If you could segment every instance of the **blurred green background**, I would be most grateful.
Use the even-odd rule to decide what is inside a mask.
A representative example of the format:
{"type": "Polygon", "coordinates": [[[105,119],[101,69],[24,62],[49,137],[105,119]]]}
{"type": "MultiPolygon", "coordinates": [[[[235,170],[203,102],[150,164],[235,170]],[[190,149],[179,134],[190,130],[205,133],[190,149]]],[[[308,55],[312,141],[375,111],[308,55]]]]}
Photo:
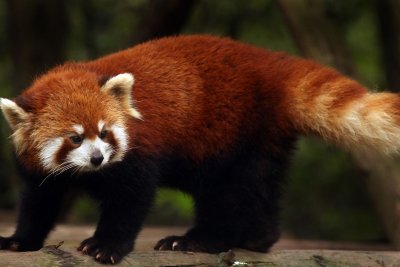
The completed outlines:
{"type": "MultiPolygon", "coordinates": [[[[86,60],[126,48],[155,36],[161,36],[180,32],[184,34],[203,33],[227,36],[262,47],[300,55],[294,36],[284,17],[285,13],[279,1],[265,0],[204,0],[194,1],[126,0],[116,1],[102,0],[70,1],[54,0],[0,0],[0,80],[0,97],[15,97],[35,77],[47,69],[66,60],[86,60]]],[[[282,217],[284,231],[293,237],[344,240],[384,240],[385,236],[380,222],[370,202],[359,169],[354,163],[351,156],[314,138],[300,140],[289,171],[282,217]]],[[[323,8],[322,14],[335,26],[354,62],[359,80],[372,89],[390,88],[390,84],[384,69],[385,61],[377,2],[372,0],[321,0],[317,1],[302,1],[312,10],[316,2],[323,8]]],[[[161,189],[158,194],[155,206],[148,219],[148,224],[187,225],[192,222],[192,206],[190,197],[179,192],[161,189]]],[[[10,133],[4,119],[0,117],[0,212],[6,213],[15,211],[17,203],[18,181],[11,158],[11,148],[7,137],[10,133]]],[[[94,222],[97,217],[96,205],[87,196],[78,199],[66,219],[72,223],[83,223],[94,222]]]]}

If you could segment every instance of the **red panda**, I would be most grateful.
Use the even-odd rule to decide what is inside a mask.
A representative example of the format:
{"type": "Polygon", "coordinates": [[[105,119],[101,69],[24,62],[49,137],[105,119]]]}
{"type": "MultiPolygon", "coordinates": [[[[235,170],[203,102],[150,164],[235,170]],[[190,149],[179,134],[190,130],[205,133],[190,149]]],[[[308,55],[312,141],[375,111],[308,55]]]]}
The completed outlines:
{"type": "Polygon", "coordinates": [[[17,162],[24,184],[17,228],[11,237],[0,237],[0,249],[23,251],[40,249],[47,235],[54,225],[65,192],[71,187],[81,186],[100,202],[101,216],[93,236],[83,241],[78,249],[104,263],[117,263],[133,249],[135,239],[152,202],[157,186],[167,186],[179,189],[192,195],[195,203],[195,226],[182,236],[171,236],[161,240],[154,247],[159,250],[201,251],[215,253],[237,247],[266,253],[279,237],[279,202],[285,169],[298,135],[317,135],[344,148],[376,151],[384,153],[398,152],[400,145],[400,103],[398,95],[390,93],[369,93],[363,86],[332,69],[312,61],[262,49],[228,39],[208,36],[181,36],[154,40],[89,62],[74,62],[55,67],[34,81],[32,85],[13,100],[1,99],[1,109],[11,129],[17,162]]]}

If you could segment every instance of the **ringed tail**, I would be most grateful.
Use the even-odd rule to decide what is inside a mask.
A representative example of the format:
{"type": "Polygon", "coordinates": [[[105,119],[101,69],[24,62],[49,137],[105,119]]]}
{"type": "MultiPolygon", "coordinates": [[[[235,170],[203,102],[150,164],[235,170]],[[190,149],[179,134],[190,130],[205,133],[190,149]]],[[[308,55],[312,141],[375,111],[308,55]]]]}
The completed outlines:
{"type": "Polygon", "coordinates": [[[286,83],[289,93],[289,115],[291,122],[297,130],[304,134],[314,134],[347,149],[366,152],[371,151],[387,154],[392,154],[400,151],[400,99],[398,94],[383,92],[370,92],[364,87],[358,83],[329,68],[313,67],[314,63],[304,61],[311,65],[307,73],[297,72],[286,83]]]}

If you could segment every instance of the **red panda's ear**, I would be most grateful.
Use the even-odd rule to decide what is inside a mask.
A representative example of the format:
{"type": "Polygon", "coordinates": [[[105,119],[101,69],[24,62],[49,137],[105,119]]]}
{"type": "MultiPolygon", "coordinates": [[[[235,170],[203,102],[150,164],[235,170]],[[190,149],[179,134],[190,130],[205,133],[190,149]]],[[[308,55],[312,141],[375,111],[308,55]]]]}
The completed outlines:
{"type": "Polygon", "coordinates": [[[19,130],[18,129],[18,128],[25,124],[29,119],[30,116],[29,113],[15,103],[15,102],[5,98],[0,98],[0,107],[3,113],[5,118],[13,131],[19,130]]]}
{"type": "Polygon", "coordinates": [[[124,73],[112,77],[105,81],[101,88],[102,91],[110,95],[115,98],[124,106],[129,110],[131,116],[141,120],[142,116],[137,109],[135,109],[132,99],[132,88],[135,80],[133,75],[129,73],[124,73]]]}

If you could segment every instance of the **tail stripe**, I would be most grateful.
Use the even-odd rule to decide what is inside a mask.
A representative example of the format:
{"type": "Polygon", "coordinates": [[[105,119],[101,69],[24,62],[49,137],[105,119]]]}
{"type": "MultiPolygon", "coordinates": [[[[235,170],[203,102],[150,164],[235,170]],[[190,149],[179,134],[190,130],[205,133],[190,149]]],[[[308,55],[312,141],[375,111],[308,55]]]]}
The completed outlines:
{"type": "Polygon", "coordinates": [[[400,124],[399,112],[396,108],[400,102],[400,98],[397,94],[389,93],[370,93],[363,87],[354,81],[343,77],[338,79],[336,78],[323,84],[319,83],[317,88],[312,80],[322,73],[312,73],[303,79],[293,90],[292,101],[293,101],[292,122],[298,130],[305,134],[313,133],[341,146],[352,150],[371,151],[369,150],[378,151],[386,154],[396,152],[400,150],[400,124]]]}

